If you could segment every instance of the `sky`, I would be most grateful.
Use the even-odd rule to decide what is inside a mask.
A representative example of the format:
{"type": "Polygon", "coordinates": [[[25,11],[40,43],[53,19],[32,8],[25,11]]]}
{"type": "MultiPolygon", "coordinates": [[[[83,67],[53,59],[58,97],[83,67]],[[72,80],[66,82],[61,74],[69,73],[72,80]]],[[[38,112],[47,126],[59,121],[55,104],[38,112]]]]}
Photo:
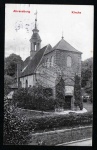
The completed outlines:
{"type": "Polygon", "coordinates": [[[39,34],[42,40],[41,44],[41,48],[48,44],[49,44],[53,47],[54,46],[61,40],[62,34],[63,32],[64,40],[66,41],[70,44],[75,48],[83,53],[82,56],[82,60],[84,60],[88,58],[93,57],[93,41],[94,11],[94,7],[91,5],[52,5],[32,4],[6,4],[5,7],[5,57],[9,56],[10,54],[14,53],[21,56],[21,57],[24,61],[30,54],[30,41],[29,41],[33,33],[34,26],[35,22],[35,13],[37,9],[37,25],[39,30],[39,34]],[[28,12],[14,12],[14,10],[20,11],[24,10],[28,12]],[[82,12],[80,13],[72,13],[72,11],[78,12],[82,12]]]}

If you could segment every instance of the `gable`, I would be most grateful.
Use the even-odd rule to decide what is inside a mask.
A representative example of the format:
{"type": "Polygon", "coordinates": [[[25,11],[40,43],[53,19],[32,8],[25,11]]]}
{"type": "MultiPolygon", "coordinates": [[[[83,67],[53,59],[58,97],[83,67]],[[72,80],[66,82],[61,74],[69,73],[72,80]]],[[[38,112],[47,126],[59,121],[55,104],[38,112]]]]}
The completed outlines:
{"type": "Polygon", "coordinates": [[[67,42],[63,39],[61,39],[53,48],[49,49],[46,53],[49,53],[55,50],[63,50],[73,52],[82,54],[83,53],[77,50],[67,42]]]}
{"type": "Polygon", "coordinates": [[[38,51],[32,59],[28,61],[28,65],[26,62],[25,65],[27,65],[23,67],[20,77],[28,76],[29,75],[34,74],[37,67],[40,62],[41,60],[42,62],[42,58],[44,54],[44,53],[49,47],[49,45],[48,45],[44,47],[38,51]]]}

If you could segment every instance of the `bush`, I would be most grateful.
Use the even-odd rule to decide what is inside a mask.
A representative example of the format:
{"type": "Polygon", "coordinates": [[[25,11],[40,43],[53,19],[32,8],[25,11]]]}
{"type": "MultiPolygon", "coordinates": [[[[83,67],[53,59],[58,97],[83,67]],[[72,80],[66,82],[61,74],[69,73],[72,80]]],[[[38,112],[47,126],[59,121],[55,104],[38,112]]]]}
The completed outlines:
{"type": "Polygon", "coordinates": [[[33,98],[29,93],[27,88],[22,88],[18,89],[18,91],[14,93],[13,98],[13,100],[14,104],[18,106],[19,107],[26,108],[30,106],[31,105],[32,105],[33,98]]]}
{"type": "Polygon", "coordinates": [[[19,118],[20,117],[14,116],[14,106],[11,106],[10,101],[6,99],[4,101],[4,117],[3,132],[3,144],[6,145],[17,145],[17,144],[19,145],[26,144],[29,139],[28,140],[28,136],[29,132],[26,130],[25,129],[24,121],[19,118]]]}
{"type": "Polygon", "coordinates": [[[19,89],[13,96],[13,100],[14,104],[18,106],[19,107],[26,109],[30,109],[44,111],[54,110],[55,106],[55,101],[53,97],[52,96],[51,97],[52,93],[51,89],[43,89],[43,87],[41,86],[37,86],[39,87],[34,86],[33,88],[24,89],[24,88],[19,89]]]}
{"type": "Polygon", "coordinates": [[[92,124],[93,117],[93,113],[75,114],[64,115],[46,116],[34,118],[29,119],[29,120],[25,118],[25,119],[14,115],[14,110],[15,108],[13,107],[12,111],[9,106],[10,106],[10,104],[8,100],[5,102],[4,109],[4,126],[3,144],[12,145],[20,145],[27,144],[29,142],[30,138],[29,136],[30,132],[35,131],[51,130],[55,128],[56,129],[64,127],[72,127],[92,124]]]}
{"type": "Polygon", "coordinates": [[[83,103],[81,102],[79,106],[80,110],[83,110],[83,103]]]}
{"type": "Polygon", "coordinates": [[[29,125],[28,127],[30,131],[32,130],[36,131],[39,130],[43,130],[50,129],[50,130],[54,128],[70,127],[78,126],[82,126],[92,124],[93,116],[93,114],[89,113],[86,113],[82,114],[71,114],[63,116],[64,115],[54,116],[49,116],[37,118],[29,119],[27,123],[29,125]]]}
{"type": "Polygon", "coordinates": [[[83,100],[81,96],[80,98],[79,107],[81,111],[83,108],[83,100]]]}
{"type": "Polygon", "coordinates": [[[65,85],[64,80],[61,78],[59,82],[56,86],[56,107],[64,107],[65,105],[64,106],[65,100],[65,91],[64,93],[65,85]]]}
{"type": "Polygon", "coordinates": [[[77,108],[78,105],[81,110],[83,109],[83,108],[81,96],[81,80],[79,76],[77,75],[75,75],[75,81],[74,90],[75,102],[74,103],[77,108]]]}

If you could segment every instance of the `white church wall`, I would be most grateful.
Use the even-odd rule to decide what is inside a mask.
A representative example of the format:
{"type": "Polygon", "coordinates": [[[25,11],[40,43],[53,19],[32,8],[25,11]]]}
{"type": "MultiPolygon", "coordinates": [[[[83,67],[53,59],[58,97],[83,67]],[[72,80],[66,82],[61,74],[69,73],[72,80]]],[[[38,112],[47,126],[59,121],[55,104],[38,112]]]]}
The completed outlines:
{"type": "Polygon", "coordinates": [[[20,78],[21,85],[24,89],[26,86],[26,79],[28,83],[28,87],[31,86],[32,87],[35,83],[35,79],[34,75],[29,75],[31,76],[28,76],[20,78]]]}

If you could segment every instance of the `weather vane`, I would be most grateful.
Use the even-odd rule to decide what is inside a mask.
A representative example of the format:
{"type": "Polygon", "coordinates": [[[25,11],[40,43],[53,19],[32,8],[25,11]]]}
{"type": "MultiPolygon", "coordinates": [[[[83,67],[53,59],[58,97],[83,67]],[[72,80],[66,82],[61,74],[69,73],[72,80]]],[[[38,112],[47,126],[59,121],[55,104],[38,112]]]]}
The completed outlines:
{"type": "Polygon", "coordinates": [[[63,35],[63,30],[62,33],[62,40],[64,38],[63,35]]]}
{"type": "Polygon", "coordinates": [[[36,15],[35,21],[37,21],[37,9],[36,12],[33,14],[36,15]]]}

